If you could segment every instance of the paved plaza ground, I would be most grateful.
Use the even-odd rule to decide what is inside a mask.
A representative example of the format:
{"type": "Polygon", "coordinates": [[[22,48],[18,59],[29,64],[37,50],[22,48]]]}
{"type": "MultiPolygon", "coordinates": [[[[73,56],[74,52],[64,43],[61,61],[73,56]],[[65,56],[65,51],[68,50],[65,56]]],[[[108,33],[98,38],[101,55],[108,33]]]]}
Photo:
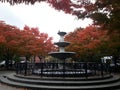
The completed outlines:
{"type": "MultiPolygon", "coordinates": [[[[0,83],[0,90],[26,90],[28,89],[20,88],[12,87],[4,84],[0,83]]],[[[12,73],[14,73],[14,71],[2,71],[4,70],[0,71],[0,77],[3,75],[8,75],[12,73]]]]}

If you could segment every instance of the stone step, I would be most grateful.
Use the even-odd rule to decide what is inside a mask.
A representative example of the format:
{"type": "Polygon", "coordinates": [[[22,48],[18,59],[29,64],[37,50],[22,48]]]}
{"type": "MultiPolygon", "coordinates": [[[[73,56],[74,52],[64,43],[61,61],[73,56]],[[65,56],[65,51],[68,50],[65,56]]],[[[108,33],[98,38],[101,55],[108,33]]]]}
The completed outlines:
{"type": "Polygon", "coordinates": [[[112,77],[113,77],[113,75],[109,75],[99,76],[85,77],[69,77],[71,78],[67,77],[47,77],[33,76],[26,76],[18,74],[14,74],[15,77],[27,79],[29,79],[33,80],[31,79],[36,80],[48,80],[61,81],[87,81],[91,80],[92,81],[97,80],[108,79],[112,77]]]}
{"type": "Polygon", "coordinates": [[[9,85],[13,86],[18,87],[28,88],[29,90],[29,88],[33,90],[40,90],[38,89],[43,90],[92,90],[99,89],[100,90],[105,89],[109,89],[113,90],[119,86],[120,84],[120,82],[113,83],[109,84],[98,85],[90,86],[92,85],[83,86],[85,85],[81,86],[55,86],[41,85],[37,85],[29,84],[25,83],[27,84],[18,82],[11,81],[4,77],[2,77],[1,79],[1,83],[2,82],[9,85]]]}
{"type": "Polygon", "coordinates": [[[53,85],[60,86],[75,86],[90,85],[97,85],[104,84],[113,83],[119,81],[120,79],[118,76],[115,76],[107,79],[95,80],[88,80],[84,81],[78,80],[80,81],[73,81],[75,80],[71,81],[67,80],[63,81],[62,79],[62,81],[58,80],[60,81],[52,80],[53,79],[49,80],[46,79],[42,80],[43,79],[40,80],[41,79],[36,80],[24,78],[15,77],[14,75],[10,75],[6,77],[8,78],[6,79],[12,80],[10,81],[25,83],[39,85],[44,85],[55,86],[53,85]]]}
{"type": "MultiPolygon", "coordinates": [[[[1,82],[6,84],[9,85],[17,87],[20,87],[29,88],[33,90],[91,90],[100,89],[98,90],[106,89],[115,90],[115,88],[120,88],[120,81],[117,80],[117,81],[109,83],[103,83],[102,85],[102,83],[98,85],[94,83],[94,84],[94,85],[89,84],[85,85],[84,84],[75,86],[76,85],[70,85],[66,86],[62,85],[58,85],[54,84],[55,85],[50,85],[49,86],[50,82],[47,84],[41,85],[43,84],[34,84],[34,82],[33,83],[29,83],[25,82],[27,83],[19,82],[19,80],[17,81],[12,80],[8,79],[8,76],[4,76],[0,78],[1,82]]],[[[81,81],[81,83],[84,82],[85,83],[86,82],[87,84],[88,81],[81,81]]],[[[112,78],[118,77],[116,76],[112,78]]],[[[93,81],[95,82],[97,80],[93,81]]],[[[13,75],[8,75],[11,76],[13,75]]],[[[35,81],[37,80],[33,80],[35,81]]],[[[13,76],[14,78],[14,75],[13,76]]],[[[119,77],[118,78],[119,80],[119,77]]]]}

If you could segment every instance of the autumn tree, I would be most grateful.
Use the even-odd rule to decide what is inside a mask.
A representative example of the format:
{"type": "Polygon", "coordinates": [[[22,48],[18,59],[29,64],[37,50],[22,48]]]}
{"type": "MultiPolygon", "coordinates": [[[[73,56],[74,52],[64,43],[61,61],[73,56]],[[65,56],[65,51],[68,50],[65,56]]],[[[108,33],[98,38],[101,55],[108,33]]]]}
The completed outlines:
{"type": "Polygon", "coordinates": [[[103,54],[102,50],[104,50],[100,47],[106,42],[110,39],[109,38],[107,35],[107,31],[105,31],[103,32],[102,30],[98,29],[97,28],[93,26],[88,26],[90,27],[87,27],[84,29],[79,28],[73,32],[71,32],[65,37],[66,41],[72,42],[71,43],[70,47],[69,45],[67,49],[69,49],[71,51],[76,52],[76,58],[78,59],[90,61],[93,61],[94,59],[99,57],[99,60],[103,54]],[[100,57],[99,56],[100,54],[100,57]]]}
{"type": "Polygon", "coordinates": [[[18,48],[17,49],[18,44],[18,40],[20,28],[19,30],[17,27],[9,25],[2,21],[0,23],[0,35],[1,39],[0,42],[1,40],[0,48],[1,56],[1,60],[6,60],[6,65],[7,67],[9,63],[12,63],[12,60],[14,56],[17,52],[18,48]]]}
{"type": "Polygon", "coordinates": [[[113,56],[114,63],[116,64],[118,59],[120,58],[120,35],[119,31],[115,30],[117,31],[111,31],[113,32],[109,34],[110,39],[108,43],[109,43],[108,46],[110,52],[108,52],[112,55],[110,56],[113,56]]]}
{"type": "Polygon", "coordinates": [[[7,67],[9,63],[9,59],[12,63],[12,60],[16,58],[16,57],[25,56],[28,61],[31,56],[36,56],[43,57],[47,56],[48,52],[52,51],[53,49],[54,51],[54,46],[52,42],[52,37],[49,37],[47,33],[44,33],[40,32],[38,28],[30,28],[29,26],[25,26],[22,31],[21,29],[20,31],[20,29],[16,27],[5,23],[6,22],[0,21],[0,60],[6,60],[6,65],[7,67]]]}
{"type": "Polygon", "coordinates": [[[3,60],[4,58],[4,52],[5,42],[6,44],[5,36],[3,34],[3,29],[5,25],[3,24],[6,24],[2,21],[0,21],[0,60],[3,60]]]}
{"type": "Polygon", "coordinates": [[[31,30],[28,26],[25,26],[23,30],[21,30],[20,34],[19,38],[20,36],[19,40],[19,44],[20,42],[18,49],[19,47],[19,50],[18,55],[21,56],[25,56],[27,60],[29,57],[30,59],[30,55],[31,56],[33,52],[32,53],[32,49],[34,42],[34,36],[31,30]]]}
{"type": "MultiPolygon", "coordinates": [[[[41,1],[49,3],[50,5],[51,6],[57,10],[61,10],[65,12],[66,13],[73,14],[71,15],[75,15],[79,18],[78,19],[90,18],[93,19],[94,23],[94,25],[96,25],[103,28],[101,29],[104,30],[108,30],[111,32],[108,34],[116,33],[113,31],[117,31],[118,34],[120,34],[120,1],[118,0],[0,0],[2,2],[9,2],[11,5],[23,3],[27,4],[31,4],[34,5],[36,1],[37,2],[43,2],[41,1]]],[[[116,41],[115,39],[114,41],[112,37],[110,38],[112,43],[116,43],[116,41]]],[[[116,37],[117,39],[118,40],[119,40],[120,37],[116,37]]],[[[119,47],[118,50],[116,51],[119,51],[119,47]]],[[[117,41],[118,42],[120,41],[117,41]]],[[[120,56],[120,53],[119,54],[120,56]]]]}
{"type": "Polygon", "coordinates": [[[41,2],[43,1],[48,3],[52,6],[57,10],[62,10],[66,13],[72,14],[77,16],[79,19],[84,18],[92,18],[94,20],[94,24],[101,25],[102,27],[114,30],[119,30],[120,28],[120,21],[119,23],[120,19],[120,4],[119,0],[0,0],[2,2],[9,2],[11,5],[23,3],[28,4],[35,4],[35,2],[41,2]]]}
{"type": "Polygon", "coordinates": [[[23,30],[22,29],[21,33],[20,37],[21,36],[20,38],[22,39],[19,40],[20,44],[19,50],[20,52],[19,54],[23,56],[26,56],[26,59],[29,60],[31,56],[39,56],[40,58],[40,59],[48,55],[46,54],[54,49],[52,48],[54,47],[52,41],[52,37],[49,37],[48,34],[40,32],[38,28],[30,28],[29,26],[25,26],[23,30]]]}

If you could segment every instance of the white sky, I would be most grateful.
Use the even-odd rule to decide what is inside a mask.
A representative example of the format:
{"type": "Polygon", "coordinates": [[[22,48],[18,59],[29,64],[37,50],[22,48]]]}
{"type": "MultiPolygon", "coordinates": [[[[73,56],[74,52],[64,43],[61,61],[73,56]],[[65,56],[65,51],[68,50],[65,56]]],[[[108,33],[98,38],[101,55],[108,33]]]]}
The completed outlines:
{"type": "Polygon", "coordinates": [[[41,33],[42,32],[49,33],[47,34],[51,37],[53,37],[53,41],[58,41],[59,37],[57,34],[57,33],[60,29],[60,31],[70,32],[79,27],[85,27],[92,23],[92,20],[87,20],[87,19],[83,21],[82,20],[78,20],[76,17],[69,14],[66,14],[62,11],[58,11],[52,8],[46,3],[42,2],[43,3],[37,3],[34,5],[28,5],[20,4],[12,6],[11,6],[7,3],[0,3],[0,20],[2,20],[9,24],[14,25],[20,28],[21,29],[26,25],[30,26],[31,27],[38,27],[41,33]]]}

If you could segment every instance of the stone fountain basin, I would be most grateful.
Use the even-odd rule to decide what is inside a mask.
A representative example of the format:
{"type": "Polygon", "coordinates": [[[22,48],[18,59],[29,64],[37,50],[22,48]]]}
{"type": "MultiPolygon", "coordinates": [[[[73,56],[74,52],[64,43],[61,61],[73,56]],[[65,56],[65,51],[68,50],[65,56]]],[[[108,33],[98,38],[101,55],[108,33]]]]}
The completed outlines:
{"type": "Polygon", "coordinates": [[[63,58],[63,60],[67,58],[71,57],[76,54],[74,53],[76,52],[50,52],[49,55],[51,55],[51,56],[62,60],[63,58]]]}
{"type": "Polygon", "coordinates": [[[54,44],[60,47],[65,47],[69,45],[70,43],[65,41],[63,42],[55,42],[54,44]]]}

